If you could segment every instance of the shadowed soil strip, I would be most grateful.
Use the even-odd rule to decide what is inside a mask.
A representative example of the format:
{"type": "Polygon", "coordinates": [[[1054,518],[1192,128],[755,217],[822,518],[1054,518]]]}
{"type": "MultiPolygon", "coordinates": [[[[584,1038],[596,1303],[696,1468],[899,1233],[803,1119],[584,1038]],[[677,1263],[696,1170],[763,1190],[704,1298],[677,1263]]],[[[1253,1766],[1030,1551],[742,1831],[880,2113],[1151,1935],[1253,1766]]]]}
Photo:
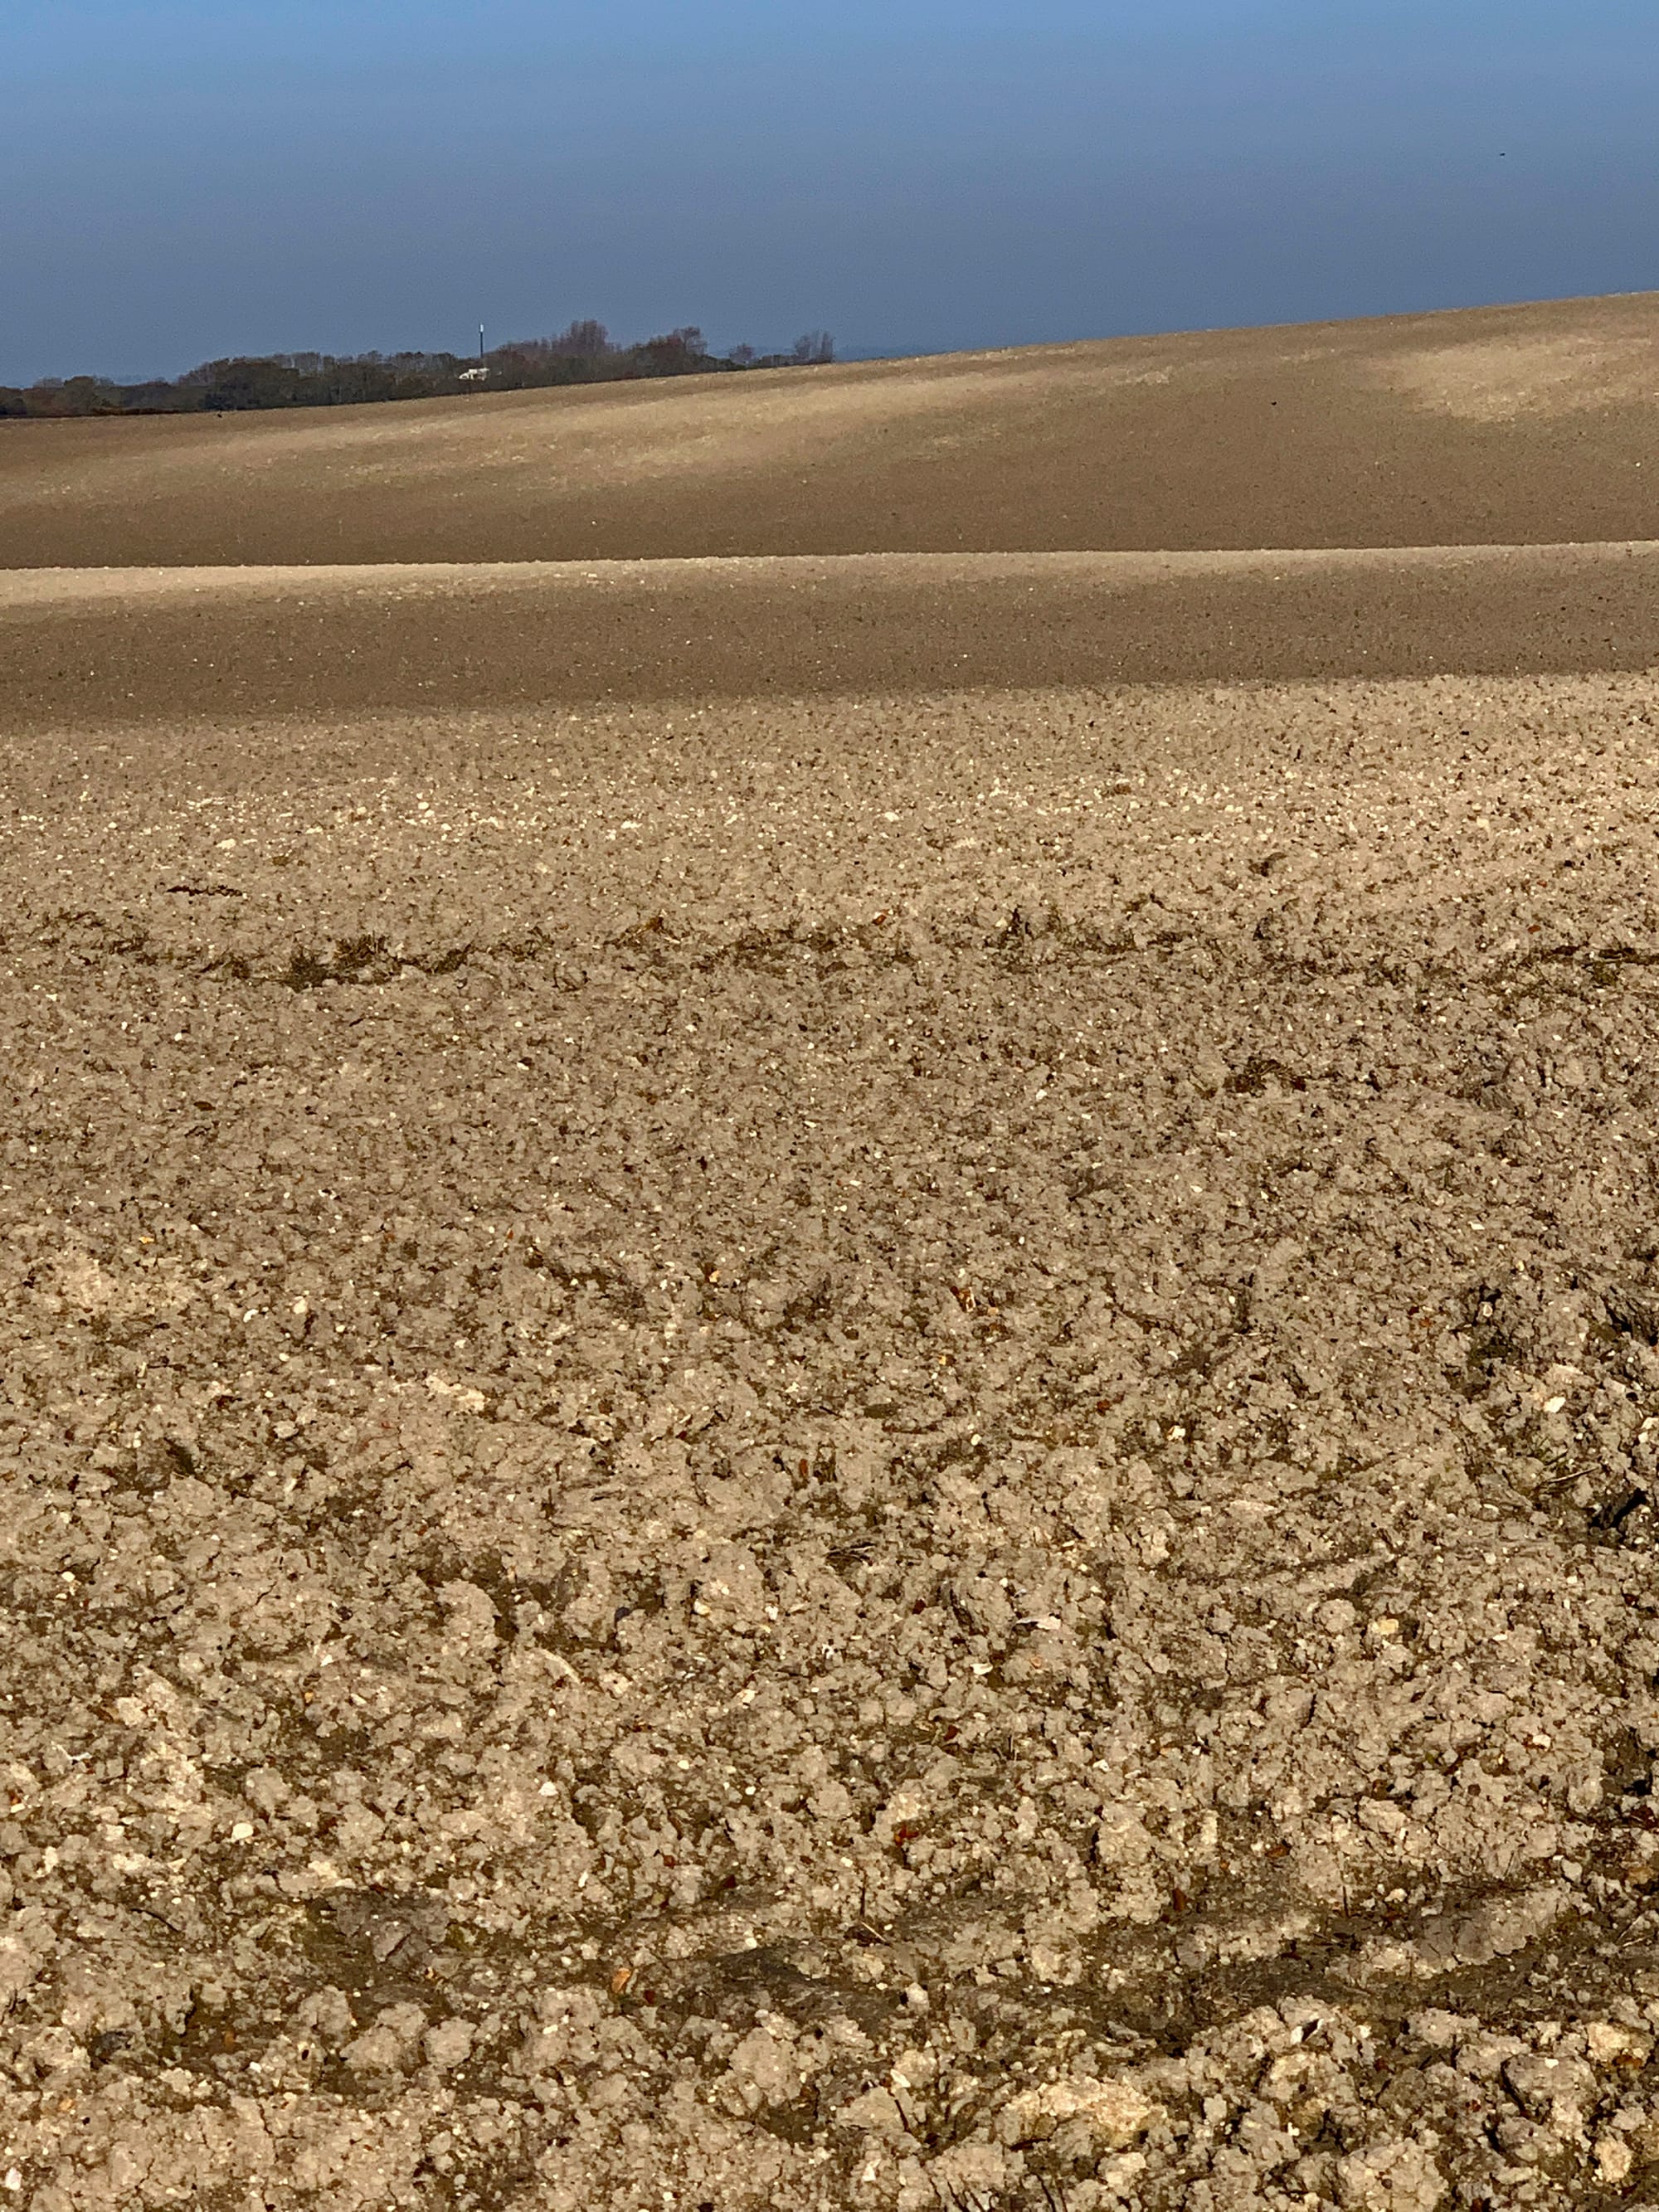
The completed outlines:
{"type": "MultiPolygon", "coordinates": [[[[216,696],[176,657],[179,580],[127,627],[134,725],[93,726],[118,700],[98,593],[77,602],[94,678],[45,737],[20,736],[18,665],[60,617],[10,617],[0,938],[0,1591],[2,1595],[0,2185],[40,2212],[148,2207],[994,2209],[1614,2204],[1659,2185],[1656,1596],[1651,1502],[1659,1493],[1659,963],[1654,684],[1643,675],[922,693],[531,713],[169,721],[216,696]]],[[[307,633],[286,579],[205,595],[204,634],[236,647],[277,608],[301,668],[349,607],[377,702],[448,589],[332,597],[307,633]]],[[[464,597],[471,633],[562,602],[542,580],[464,597]]],[[[598,670],[643,605],[633,579],[584,603],[598,670]]]]}
{"type": "Polygon", "coordinates": [[[504,704],[802,696],[1029,685],[1636,669],[1659,663],[1659,546],[1638,545],[1232,555],[879,556],[817,559],[512,567],[0,573],[0,710],[12,729],[411,708],[470,714],[504,704]]]}

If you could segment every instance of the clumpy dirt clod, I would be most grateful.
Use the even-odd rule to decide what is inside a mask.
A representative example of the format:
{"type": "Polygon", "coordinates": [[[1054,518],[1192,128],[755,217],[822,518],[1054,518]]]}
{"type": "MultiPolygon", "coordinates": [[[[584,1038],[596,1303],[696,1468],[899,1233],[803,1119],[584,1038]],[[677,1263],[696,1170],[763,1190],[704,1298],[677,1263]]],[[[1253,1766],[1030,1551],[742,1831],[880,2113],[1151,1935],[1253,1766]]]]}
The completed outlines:
{"type": "Polygon", "coordinates": [[[491,724],[125,732],[12,746],[3,841],[0,1716],[0,2199],[51,2212],[103,2207],[834,2208],[1486,2207],[1625,2203],[1659,2185],[1659,955],[1652,685],[1613,679],[1096,694],[606,713],[491,724]]]}

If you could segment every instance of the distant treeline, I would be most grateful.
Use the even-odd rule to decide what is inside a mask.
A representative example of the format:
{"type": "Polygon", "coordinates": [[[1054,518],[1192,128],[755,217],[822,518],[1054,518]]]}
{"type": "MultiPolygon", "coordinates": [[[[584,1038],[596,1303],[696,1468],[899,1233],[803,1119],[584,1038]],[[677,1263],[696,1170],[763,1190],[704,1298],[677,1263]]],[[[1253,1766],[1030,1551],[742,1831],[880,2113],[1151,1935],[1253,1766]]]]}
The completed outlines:
{"type": "Polygon", "coordinates": [[[0,387],[0,416],[52,417],[134,414],[208,412],[333,405],[495,391],[821,364],[834,361],[834,344],[829,332],[807,332],[787,352],[763,355],[745,344],[722,357],[710,352],[699,329],[689,325],[627,347],[613,343],[603,324],[575,321],[556,337],[515,342],[471,357],[436,352],[337,357],[313,353],[221,359],[191,369],[175,380],[125,385],[93,376],[44,380],[27,388],[0,387]]]}

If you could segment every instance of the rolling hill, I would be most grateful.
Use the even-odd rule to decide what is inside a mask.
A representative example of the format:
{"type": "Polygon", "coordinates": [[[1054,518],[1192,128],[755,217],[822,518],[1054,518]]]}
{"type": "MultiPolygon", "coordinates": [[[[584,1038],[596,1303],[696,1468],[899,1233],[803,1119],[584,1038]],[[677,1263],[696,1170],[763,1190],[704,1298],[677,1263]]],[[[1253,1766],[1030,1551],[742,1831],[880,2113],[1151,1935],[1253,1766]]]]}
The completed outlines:
{"type": "Polygon", "coordinates": [[[730,377],[277,414],[0,424],[0,566],[545,561],[881,552],[983,552],[1405,546],[1659,538],[1659,293],[1347,323],[1125,340],[730,377]]]}

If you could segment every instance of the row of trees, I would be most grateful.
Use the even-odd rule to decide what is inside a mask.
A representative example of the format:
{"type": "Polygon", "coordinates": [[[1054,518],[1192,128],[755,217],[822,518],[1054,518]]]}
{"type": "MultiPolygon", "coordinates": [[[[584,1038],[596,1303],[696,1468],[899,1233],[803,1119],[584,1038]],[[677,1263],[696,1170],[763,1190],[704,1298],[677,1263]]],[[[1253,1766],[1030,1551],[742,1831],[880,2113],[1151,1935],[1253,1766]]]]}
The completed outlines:
{"type": "Polygon", "coordinates": [[[617,345],[597,320],[577,320],[555,337],[513,342],[472,358],[444,352],[368,353],[343,358],[308,352],[223,359],[204,363],[174,380],[127,385],[91,376],[46,380],[27,388],[0,387],[0,416],[52,416],[220,411],[333,405],[499,390],[823,364],[835,360],[834,342],[827,331],[807,332],[786,353],[762,354],[744,344],[724,356],[713,355],[696,326],[683,327],[631,345],[617,345]]]}

